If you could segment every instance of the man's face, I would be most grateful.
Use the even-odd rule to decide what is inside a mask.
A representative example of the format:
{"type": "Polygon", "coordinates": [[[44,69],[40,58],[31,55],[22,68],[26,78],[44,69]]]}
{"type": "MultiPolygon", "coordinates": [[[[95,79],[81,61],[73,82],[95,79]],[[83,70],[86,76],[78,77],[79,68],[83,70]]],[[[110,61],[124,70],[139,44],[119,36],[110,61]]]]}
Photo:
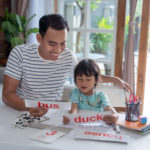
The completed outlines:
{"type": "Polygon", "coordinates": [[[38,50],[41,57],[47,60],[52,60],[54,61],[58,59],[59,55],[63,52],[66,47],[67,33],[67,29],[60,30],[56,30],[49,27],[44,36],[43,38],[40,34],[37,34],[37,39],[39,43],[40,43],[39,48],[38,50]]]}

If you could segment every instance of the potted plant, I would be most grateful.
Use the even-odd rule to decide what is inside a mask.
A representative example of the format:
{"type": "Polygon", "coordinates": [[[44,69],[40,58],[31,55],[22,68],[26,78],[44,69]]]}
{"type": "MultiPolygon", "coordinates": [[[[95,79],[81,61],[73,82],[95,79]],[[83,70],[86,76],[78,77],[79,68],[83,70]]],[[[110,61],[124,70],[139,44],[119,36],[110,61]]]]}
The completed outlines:
{"type": "MultiPolygon", "coordinates": [[[[22,44],[26,42],[26,40],[31,33],[36,33],[38,32],[38,28],[31,28],[27,29],[27,26],[30,21],[35,17],[35,14],[29,18],[27,18],[24,16],[20,16],[17,14],[10,12],[9,13],[7,7],[4,12],[4,16],[1,16],[0,19],[0,31],[4,33],[5,40],[7,41],[10,46],[10,50],[16,46],[17,45],[18,45],[22,44]]],[[[9,53],[8,54],[9,56],[9,53]]]]}

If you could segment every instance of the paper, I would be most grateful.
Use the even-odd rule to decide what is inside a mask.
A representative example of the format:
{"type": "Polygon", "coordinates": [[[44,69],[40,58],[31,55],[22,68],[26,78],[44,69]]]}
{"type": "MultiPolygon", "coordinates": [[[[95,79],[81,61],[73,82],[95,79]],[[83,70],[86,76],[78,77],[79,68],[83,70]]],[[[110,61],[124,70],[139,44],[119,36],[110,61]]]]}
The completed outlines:
{"type": "Polygon", "coordinates": [[[41,101],[29,100],[25,99],[25,106],[28,107],[43,107],[51,109],[62,110],[70,110],[71,108],[71,102],[63,102],[49,101],[41,101]]]}
{"type": "Polygon", "coordinates": [[[45,129],[47,130],[43,130],[30,136],[29,138],[40,142],[48,143],[52,143],[53,142],[60,137],[66,134],[66,133],[55,130],[45,129]]]}
{"type": "Polygon", "coordinates": [[[108,115],[111,113],[109,112],[104,112],[92,111],[88,112],[90,111],[85,111],[81,110],[83,111],[79,111],[79,114],[66,114],[66,116],[70,119],[70,123],[73,124],[79,124],[88,123],[101,122],[103,121],[103,117],[104,115],[108,115]]]}
{"type": "Polygon", "coordinates": [[[128,143],[129,139],[129,136],[119,134],[104,132],[100,132],[88,130],[84,130],[86,131],[77,132],[74,137],[75,139],[90,140],[103,141],[118,142],[124,143],[128,143]]]}
{"type": "Polygon", "coordinates": [[[110,131],[115,132],[113,126],[109,125],[108,125],[103,121],[101,120],[93,122],[76,123],[72,120],[75,120],[73,119],[80,116],[89,117],[95,115],[96,117],[97,113],[101,116],[110,114],[110,112],[101,112],[85,110],[79,111],[79,114],[74,115],[69,113],[68,111],[54,111],[56,112],[50,111],[48,112],[47,117],[51,118],[50,119],[50,120],[44,122],[45,124],[62,127],[74,129],[79,129],[83,130],[86,129],[90,129],[96,131],[110,131]],[[69,117],[71,120],[68,124],[64,125],[63,122],[63,115],[69,116],[69,117]]]}

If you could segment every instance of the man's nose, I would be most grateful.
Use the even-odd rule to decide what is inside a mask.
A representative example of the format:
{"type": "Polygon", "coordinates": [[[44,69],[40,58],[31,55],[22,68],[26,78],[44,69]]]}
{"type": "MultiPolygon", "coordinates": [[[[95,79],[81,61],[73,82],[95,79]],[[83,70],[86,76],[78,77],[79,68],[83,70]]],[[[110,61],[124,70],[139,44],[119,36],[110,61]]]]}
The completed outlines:
{"type": "Polygon", "coordinates": [[[58,45],[55,47],[55,51],[56,53],[60,53],[62,50],[61,45],[58,45]]]}

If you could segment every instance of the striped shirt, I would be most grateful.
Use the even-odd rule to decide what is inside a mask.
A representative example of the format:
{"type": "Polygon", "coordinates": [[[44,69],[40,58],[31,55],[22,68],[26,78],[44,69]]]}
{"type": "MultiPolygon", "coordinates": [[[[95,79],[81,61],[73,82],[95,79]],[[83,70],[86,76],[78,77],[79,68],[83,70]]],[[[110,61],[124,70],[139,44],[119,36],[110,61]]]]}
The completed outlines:
{"type": "Polygon", "coordinates": [[[61,53],[59,57],[56,61],[46,60],[40,57],[38,50],[38,44],[23,44],[25,45],[20,45],[15,47],[11,52],[9,56],[8,62],[6,67],[5,74],[20,81],[19,85],[15,93],[23,99],[38,100],[42,100],[47,101],[51,100],[53,101],[57,101],[61,100],[62,96],[63,87],[65,82],[68,77],[73,75],[73,72],[75,67],[77,63],[77,60],[70,50],[66,49],[61,53]]]}

